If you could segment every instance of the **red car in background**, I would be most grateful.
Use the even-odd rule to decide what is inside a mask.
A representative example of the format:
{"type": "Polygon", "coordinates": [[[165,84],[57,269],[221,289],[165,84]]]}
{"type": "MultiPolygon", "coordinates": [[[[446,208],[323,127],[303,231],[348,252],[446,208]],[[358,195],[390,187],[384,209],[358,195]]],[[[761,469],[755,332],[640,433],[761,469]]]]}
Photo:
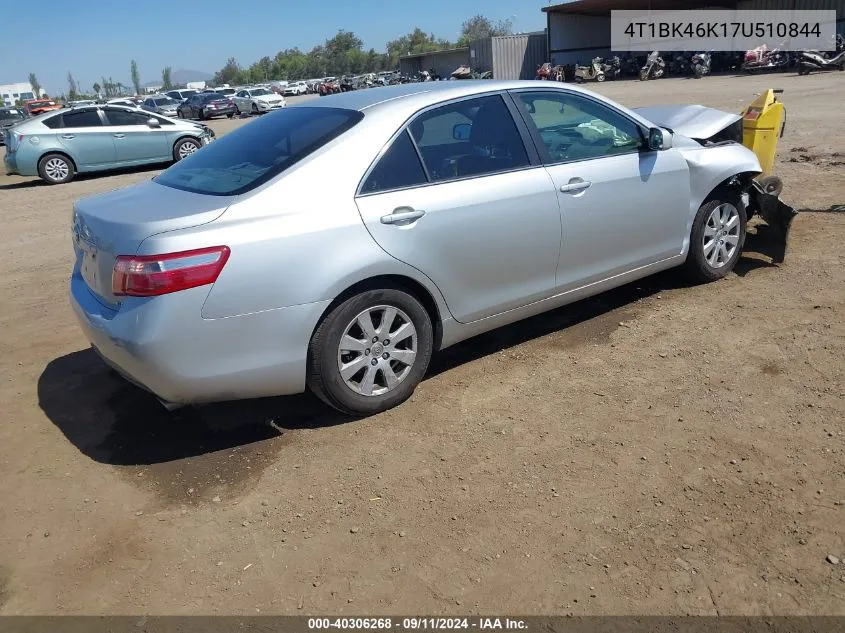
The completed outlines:
{"type": "Polygon", "coordinates": [[[63,107],[51,99],[33,99],[24,102],[23,108],[29,116],[34,116],[62,108],[63,107]]]}

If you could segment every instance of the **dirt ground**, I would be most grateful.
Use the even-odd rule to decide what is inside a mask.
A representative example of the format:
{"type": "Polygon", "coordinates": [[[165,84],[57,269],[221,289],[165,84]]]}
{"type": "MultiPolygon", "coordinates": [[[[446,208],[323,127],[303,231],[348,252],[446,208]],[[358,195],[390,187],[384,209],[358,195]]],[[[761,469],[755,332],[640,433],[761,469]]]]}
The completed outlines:
{"type": "MultiPolygon", "coordinates": [[[[467,342],[440,355],[412,400],[392,412],[355,422],[338,417],[307,395],[170,415],[149,396],[113,377],[87,348],[65,297],[72,259],[69,225],[72,199],[149,179],[156,169],[80,179],[66,186],[45,187],[30,179],[1,176],[0,321],[0,614],[329,614],[845,614],[845,565],[826,562],[828,554],[845,560],[845,198],[845,77],[844,73],[821,76],[733,77],[605,84],[598,90],[628,105],[695,102],[737,112],[764,87],[783,87],[788,120],[776,170],[786,182],[784,197],[799,208],[786,263],[775,267],[753,251],[764,246],[753,234],[735,275],[709,286],[688,287],[668,273],[467,342]]],[[[247,121],[214,122],[219,134],[247,121]]]]}

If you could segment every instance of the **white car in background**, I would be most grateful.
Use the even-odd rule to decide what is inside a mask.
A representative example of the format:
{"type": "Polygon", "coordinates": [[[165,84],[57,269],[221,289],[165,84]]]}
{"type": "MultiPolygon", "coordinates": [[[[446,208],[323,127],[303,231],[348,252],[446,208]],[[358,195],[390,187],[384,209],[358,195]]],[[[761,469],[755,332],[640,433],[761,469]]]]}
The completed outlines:
{"type": "Polygon", "coordinates": [[[302,95],[307,93],[308,89],[306,82],[302,81],[298,81],[290,84],[284,88],[283,93],[286,96],[293,96],[302,95]]]}
{"type": "Polygon", "coordinates": [[[236,93],[232,98],[237,108],[240,113],[247,113],[258,114],[285,107],[287,104],[283,96],[264,88],[252,88],[242,90],[236,93]]]}

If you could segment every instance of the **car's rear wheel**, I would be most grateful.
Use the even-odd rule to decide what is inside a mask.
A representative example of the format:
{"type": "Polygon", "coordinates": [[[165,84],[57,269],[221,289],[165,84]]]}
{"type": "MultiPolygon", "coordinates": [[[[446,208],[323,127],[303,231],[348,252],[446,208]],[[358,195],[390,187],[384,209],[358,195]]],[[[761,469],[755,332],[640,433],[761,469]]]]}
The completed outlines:
{"type": "Polygon", "coordinates": [[[39,176],[49,184],[62,184],[71,181],[75,175],[75,169],[71,160],[66,156],[59,154],[47,154],[39,160],[38,167],[39,176]]]}
{"type": "Polygon", "coordinates": [[[254,103],[252,103],[251,107],[251,111],[253,115],[258,115],[259,113],[259,111],[257,105],[254,103]]]}
{"type": "Polygon", "coordinates": [[[411,294],[399,289],[387,288],[365,291],[342,302],[329,312],[314,332],[309,346],[307,383],[310,389],[325,402],[342,413],[361,416],[370,415],[395,407],[409,398],[427,370],[433,349],[433,328],[430,316],[422,304],[411,294]]]}
{"type": "Polygon", "coordinates": [[[173,156],[175,161],[181,160],[189,156],[201,148],[201,142],[193,138],[182,138],[174,145],[173,156]]]}
{"type": "Polygon", "coordinates": [[[740,199],[728,193],[720,194],[706,202],[700,207],[692,226],[689,251],[685,265],[687,273],[694,281],[701,282],[715,281],[724,277],[733,269],[741,254],[745,238],[747,217],[744,205],[740,199]]]}

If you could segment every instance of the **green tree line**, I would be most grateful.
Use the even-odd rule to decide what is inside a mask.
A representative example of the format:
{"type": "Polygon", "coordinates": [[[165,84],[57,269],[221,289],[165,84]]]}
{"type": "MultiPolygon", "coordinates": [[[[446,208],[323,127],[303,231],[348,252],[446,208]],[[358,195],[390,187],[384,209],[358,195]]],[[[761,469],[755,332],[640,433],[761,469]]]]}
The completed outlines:
{"type": "Polygon", "coordinates": [[[273,80],[293,80],[398,69],[400,56],[411,54],[429,52],[467,45],[471,41],[491,36],[508,34],[512,32],[512,23],[508,20],[502,20],[494,23],[483,15],[476,15],[463,22],[459,39],[454,42],[423,31],[419,28],[388,42],[384,52],[363,49],[363,41],[352,32],[343,30],[307,52],[294,47],[280,51],[273,57],[265,56],[248,66],[240,66],[235,57],[230,57],[225,65],[214,74],[214,85],[255,83],[273,80]]]}

